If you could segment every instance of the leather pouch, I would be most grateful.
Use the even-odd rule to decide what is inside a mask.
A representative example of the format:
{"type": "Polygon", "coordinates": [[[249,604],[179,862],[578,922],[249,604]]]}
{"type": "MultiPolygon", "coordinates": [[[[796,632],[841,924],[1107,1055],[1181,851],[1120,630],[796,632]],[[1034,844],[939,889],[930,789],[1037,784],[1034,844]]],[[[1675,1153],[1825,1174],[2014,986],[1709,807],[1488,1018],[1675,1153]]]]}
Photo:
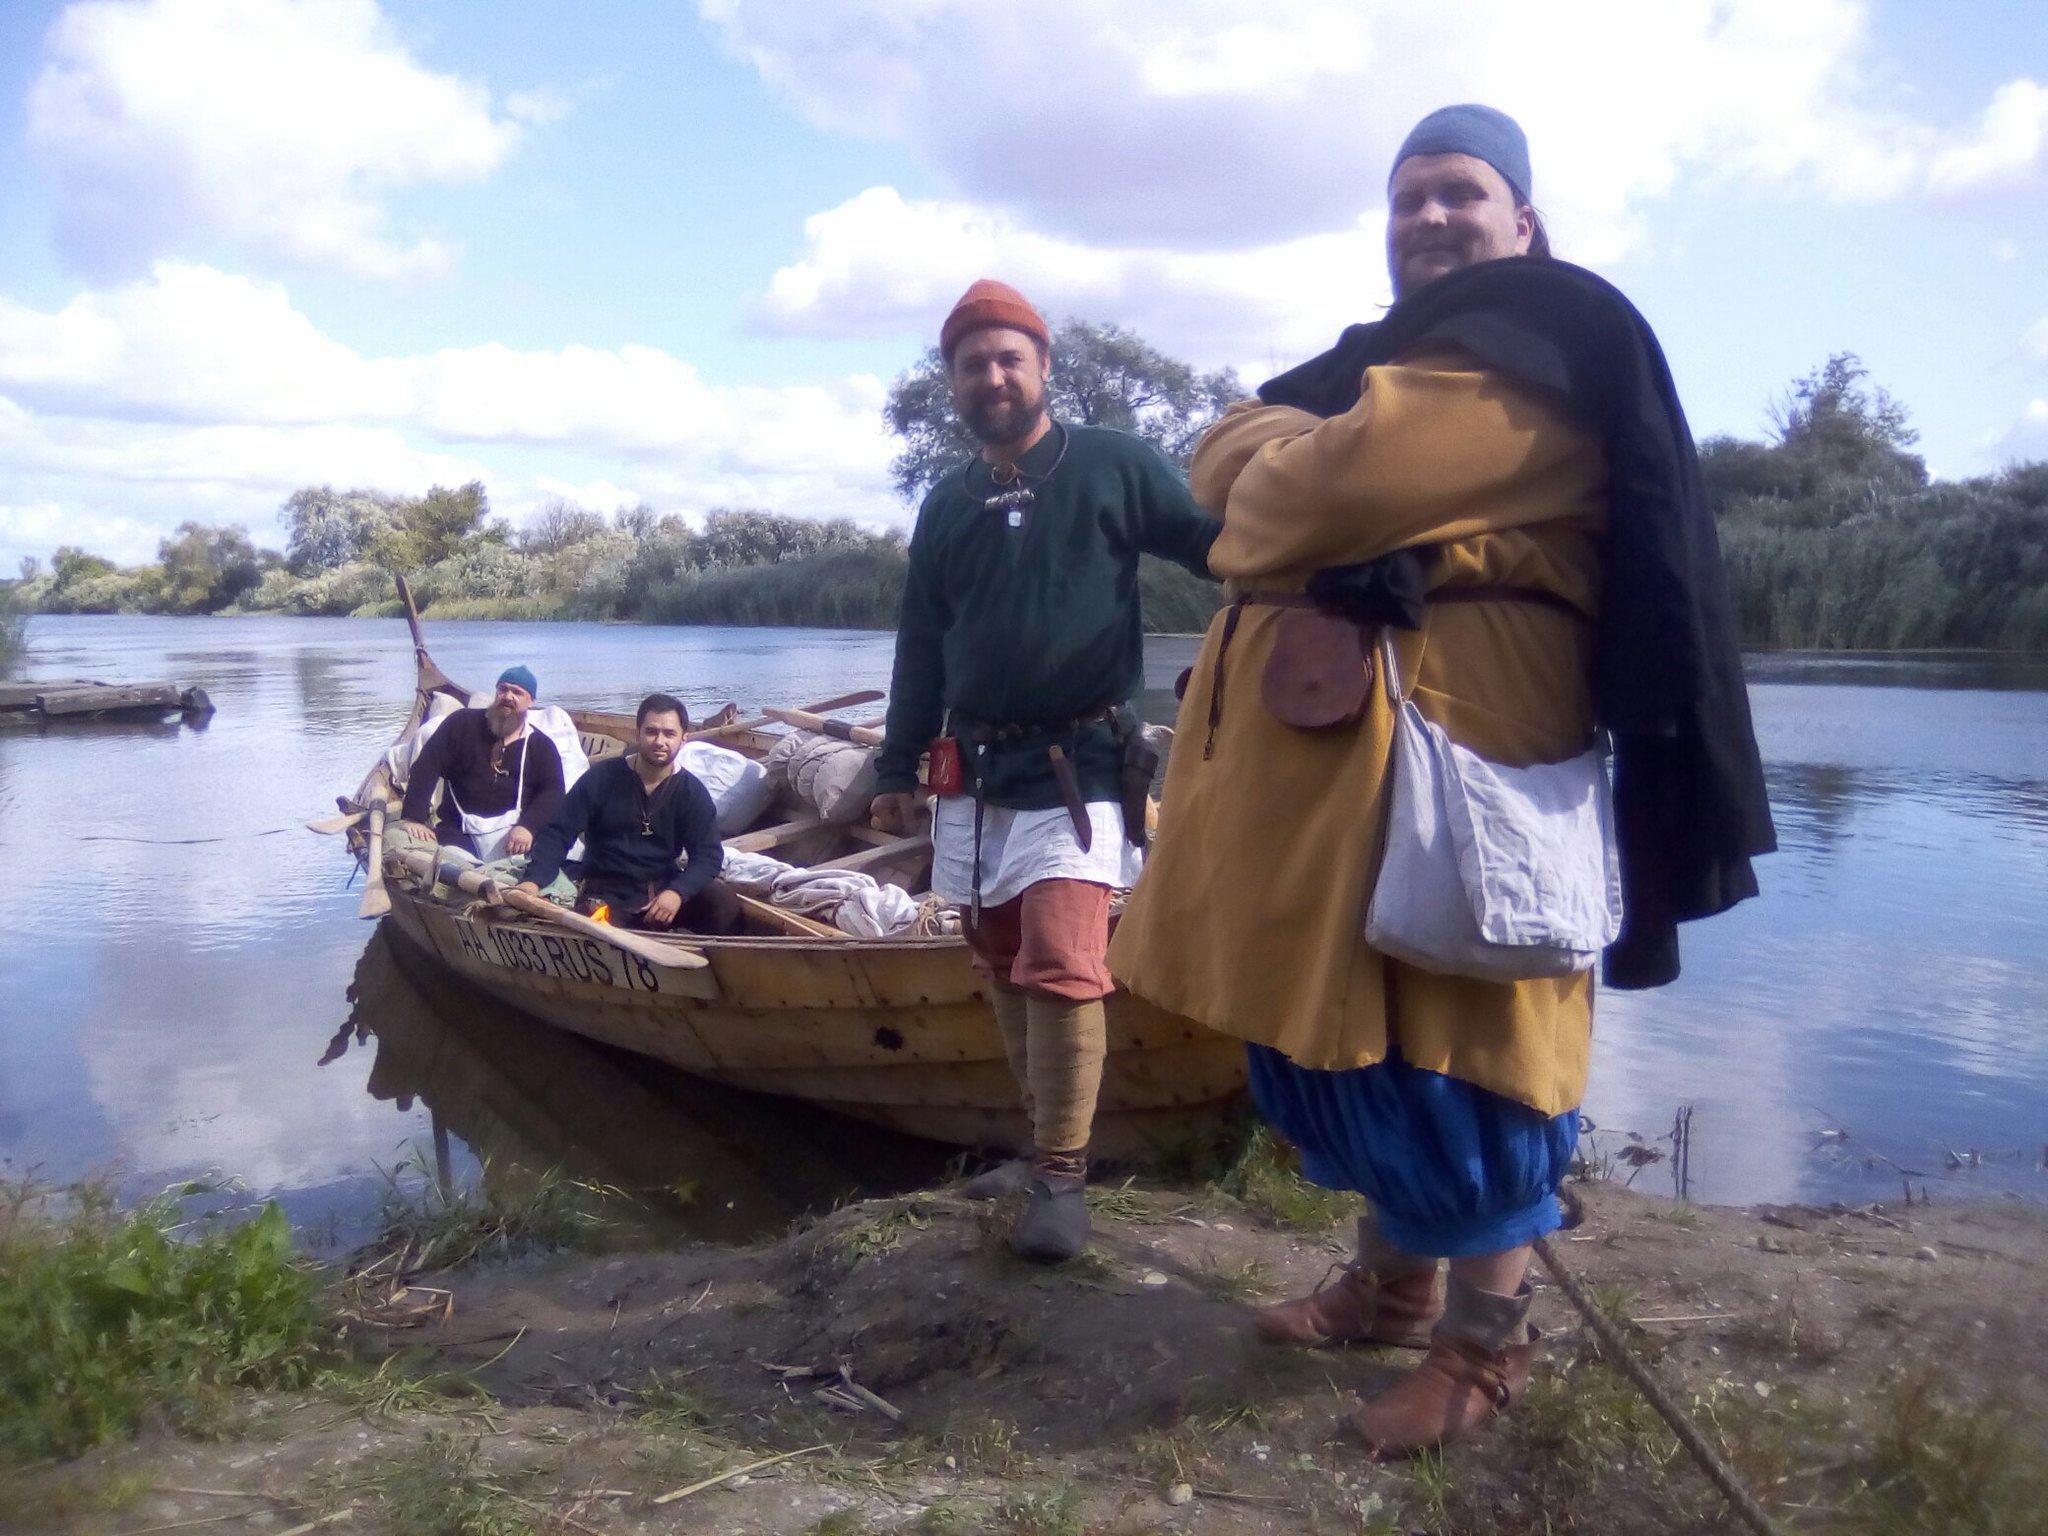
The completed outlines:
{"type": "Polygon", "coordinates": [[[933,738],[929,744],[926,771],[928,788],[935,796],[954,796],[965,792],[965,777],[958,738],[949,736],[933,738]]]}
{"type": "Polygon", "coordinates": [[[1274,646],[1261,676],[1261,694],[1266,709],[1279,722],[1299,729],[1322,730],[1354,725],[1363,718],[1375,673],[1358,624],[1316,608],[1283,608],[1276,623],[1274,646]]]}

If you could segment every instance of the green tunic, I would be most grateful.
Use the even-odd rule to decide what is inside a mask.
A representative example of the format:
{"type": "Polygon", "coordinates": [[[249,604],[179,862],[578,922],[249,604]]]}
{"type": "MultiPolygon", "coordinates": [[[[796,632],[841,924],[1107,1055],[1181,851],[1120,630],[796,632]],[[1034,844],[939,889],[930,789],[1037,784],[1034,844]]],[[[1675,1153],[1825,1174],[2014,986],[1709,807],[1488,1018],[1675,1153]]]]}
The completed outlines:
{"type": "MultiPolygon", "coordinates": [[[[1014,527],[1007,509],[984,504],[1001,489],[978,457],[944,476],[925,497],[911,540],[884,745],[877,759],[879,793],[912,789],[919,757],[949,710],[972,719],[1023,724],[1069,720],[1131,698],[1143,681],[1138,555],[1152,553],[1207,577],[1207,553],[1222,525],[1194,506],[1182,475],[1150,444],[1124,432],[1058,423],[1019,460],[1020,481],[1034,493],[1014,527]]],[[[1069,746],[1087,799],[1117,799],[1115,750],[1107,727],[1099,724],[1078,732],[1057,732],[983,755],[984,796],[991,804],[1042,810],[1062,803],[1045,754],[1048,741],[1069,746]]]]}

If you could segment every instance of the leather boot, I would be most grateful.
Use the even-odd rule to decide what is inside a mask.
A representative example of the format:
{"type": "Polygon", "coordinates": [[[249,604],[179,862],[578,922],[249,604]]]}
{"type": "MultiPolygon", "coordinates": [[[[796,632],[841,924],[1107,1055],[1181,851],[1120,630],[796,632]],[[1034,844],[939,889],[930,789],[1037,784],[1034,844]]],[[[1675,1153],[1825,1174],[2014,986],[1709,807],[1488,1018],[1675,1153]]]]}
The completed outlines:
{"type": "Polygon", "coordinates": [[[1311,1295],[1257,1309],[1251,1322],[1255,1335],[1268,1343],[1314,1346],[1372,1343],[1419,1349],[1429,1348],[1432,1328],[1443,1310],[1436,1286],[1436,1261],[1402,1252],[1386,1242],[1369,1214],[1358,1221],[1358,1255],[1352,1262],[1337,1267],[1311,1295]]]}
{"type": "Polygon", "coordinates": [[[1451,1277],[1444,1314],[1434,1333],[1428,1354],[1414,1372],[1349,1415],[1346,1424],[1376,1458],[1391,1459],[1433,1449],[1479,1430],[1525,1395],[1533,1359],[1535,1334],[1526,1321],[1531,1294],[1526,1282],[1513,1298],[1480,1291],[1451,1277]]]}
{"type": "Polygon", "coordinates": [[[1004,1161],[967,1180],[960,1186],[959,1194],[966,1199],[980,1201],[1000,1199],[1028,1189],[1033,1165],[1030,1158],[1021,1154],[1004,1161]]]}
{"type": "Polygon", "coordinates": [[[1073,1258],[1086,1246],[1092,1229],[1085,1196],[1085,1154],[1039,1153],[1031,1172],[1029,1204],[1013,1233],[1012,1243],[1019,1255],[1034,1262],[1053,1264],[1073,1258]]]}

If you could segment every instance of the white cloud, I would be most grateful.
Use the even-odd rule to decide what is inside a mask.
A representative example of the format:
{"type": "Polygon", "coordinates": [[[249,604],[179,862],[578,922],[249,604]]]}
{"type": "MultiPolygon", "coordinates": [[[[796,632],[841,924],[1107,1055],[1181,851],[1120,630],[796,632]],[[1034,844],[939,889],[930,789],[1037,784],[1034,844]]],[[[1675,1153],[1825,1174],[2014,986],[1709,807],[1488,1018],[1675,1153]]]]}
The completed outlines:
{"type": "Polygon", "coordinates": [[[2044,317],[2029,328],[2021,340],[2022,353],[2033,361],[2048,364],[2048,317],[2044,317]]]}
{"type": "Polygon", "coordinates": [[[2012,464],[2048,461],[2048,398],[2037,398],[2029,401],[2009,424],[1985,433],[1971,444],[1971,458],[1977,472],[1989,472],[2012,464]]]}
{"type": "Polygon", "coordinates": [[[146,558],[162,534],[184,519],[247,522],[260,540],[274,538],[274,510],[296,487],[325,482],[417,494],[431,485],[484,479],[496,508],[517,518],[574,485],[606,485],[611,506],[642,500],[675,512],[743,503],[804,515],[899,523],[907,514],[887,487],[891,446],[880,420],[886,385],[872,375],[786,388],[712,385],[687,361],[651,346],[520,351],[496,344],[409,356],[366,357],[325,335],[294,307],[284,288],[188,264],[161,263],[148,279],[79,296],[54,313],[0,299],[0,461],[9,464],[9,502],[0,508],[0,557],[47,553],[57,542],[82,543],[127,560],[146,558]]]}
{"type": "Polygon", "coordinates": [[[395,238],[387,233],[385,199],[403,188],[477,180],[495,170],[520,141],[523,123],[560,114],[560,100],[535,94],[497,115],[483,86],[426,69],[402,46],[374,0],[75,0],[53,25],[28,103],[29,135],[56,173],[59,244],[83,268],[101,275],[133,272],[160,254],[196,254],[223,240],[273,258],[387,279],[413,279],[446,271],[456,253],[433,237],[395,238]]]}
{"type": "Polygon", "coordinates": [[[874,188],[806,221],[802,258],[777,272],[756,310],[760,323],[777,332],[832,336],[905,333],[933,341],[944,312],[974,278],[999,272],[1049,315],[1111,316],[1172,354],[1248,360],[1250,373],[1327,344],[1341,327],[1388,299],[1380,221],[1261,249],[1186,253],[1160,247],[1101,248],[1035,233],[1005,216],[963,204],[905,200],[892,187],[874,188]]]}
{"type": "Polygon", "coordinates": [[[2021,79],[2000,87],[1982,115],[1976,132],[1937,151],[1928,170],[1928,186],[1936,191],[1964,192],[2022,184],[2042,160],[2044,144],[2048,144],[2048,89],[2029,79],[2021,79]]]}
{"type": "Polygon", "coordinates": [[[1381,0],[1276,0],[1251,24],[1236,0],[1047,0],[1025,12],[953,0],[862,0],[822,10],[766,0],[699,0],[729,46],[812,120],[836,130],[901,141],[940,174],[958,200],[1005,212],[1022,226],[1087,245],[1254,249],[1344,228],[1379,208],[1389,161],[1401,136],[1423,112],[1451,100],[1489,100],[1516,114],[1532,136],[1537,198],[1574,254],[1603,261],[1640,241],[1643,208],[1683,178],[1733,178],[1851,202],[1993,186],[2039,165],[2043,91],[2026,79],[2004,86],[1977,121],[1956,131],[1868,105],[1869,4],[1862,0],[1702,0],[1651,6],[1620,0],[1536,6],[1512,0],[1418,7],[1381,0]]]}

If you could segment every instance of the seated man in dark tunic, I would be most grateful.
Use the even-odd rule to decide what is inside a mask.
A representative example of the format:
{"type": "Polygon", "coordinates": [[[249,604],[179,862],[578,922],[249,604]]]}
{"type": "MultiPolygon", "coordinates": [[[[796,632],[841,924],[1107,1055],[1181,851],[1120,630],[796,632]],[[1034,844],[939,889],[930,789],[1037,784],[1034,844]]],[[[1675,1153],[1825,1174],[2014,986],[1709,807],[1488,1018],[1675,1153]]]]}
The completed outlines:
{"type": "Polygon", "coordinates": [[[676,762],[687,733],[687,712],[679,700],[657,692],[637,707],[635,751],[594,763],[564,799],[559,815],[535,838],[522,890],[536,894],[554,879],[570,846],[580,837],[584,843],[578,909],[589,913],[605,906],[612,922],[632,928],[723,934],[739,931],[741,911],[737,895],[718,878],[723,856],[713,801],[702,782],[676,762]]]}
{"type": "Polygon", "coordinates": [[[499,677],[490,706],[458,710],[445,717],[413,765],[402,807],[402,821],[413,836],[470,852],[487,862],[528,852],[538,831],[558,813],[564,796],[564,769],[556,746],[545,734],[532,728],[527,717],[538,691],[534,674],[524,665],[510,667],[499,677]],[[429,827],[428,818],[437,786],[444,788],[436,825],[429,827]]]}

